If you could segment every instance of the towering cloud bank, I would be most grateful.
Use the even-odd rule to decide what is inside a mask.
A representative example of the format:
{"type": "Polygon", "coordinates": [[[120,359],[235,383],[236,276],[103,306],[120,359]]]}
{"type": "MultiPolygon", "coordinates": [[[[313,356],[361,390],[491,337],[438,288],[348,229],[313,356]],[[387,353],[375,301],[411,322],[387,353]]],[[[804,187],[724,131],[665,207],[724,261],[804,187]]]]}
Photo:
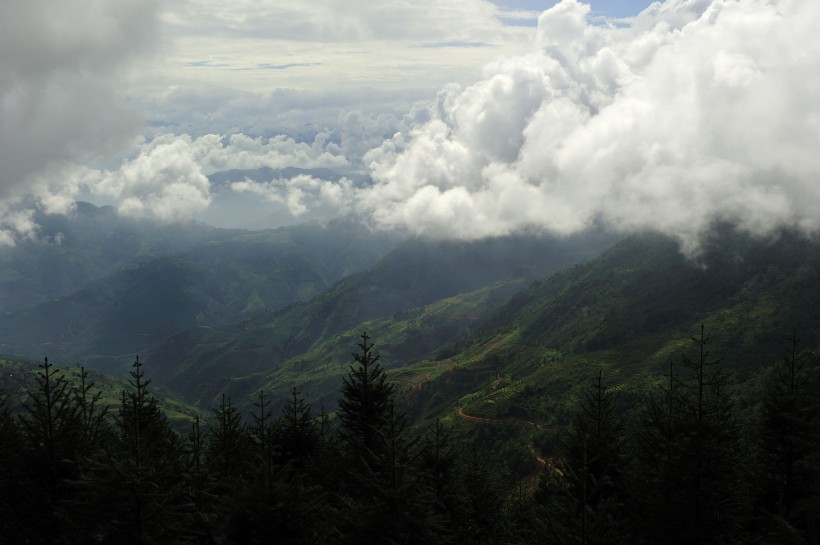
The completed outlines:
{"type": "Polygon", "coordinates": [[[0,4],[0,213],[0,242],[12,240],[15,232],[25,234],[35,226],[29,221],[18,221],[29,214],[8,212],[7,204],[45,184],[44,173],[67,162],[93,160],[116,149],[132,138],[139,125],[138,117],[123,106],[118,90],[131,65],[154,44],[158,31],[157,7],[155,0],[3,0],[0,4]]]}
{"type": "Polygon", "coordinates": [[[814,0],[671,0],[653,5],[625,26],[597,25],[588,20],[589,7],[574,0],[565,0],[540,16],[536,50],[525,56],[500,60],[485,69],[485,79],[467,88],[449,87],[440,92],[433,118],[395,136],[364,156],[376,183],[358,195],[359,206],[383,226],[400,227],[435,236],[484,237],[532,227],[568,234],[597,221],[626,232],[650,228],[676,236],[690,251],[715,220],[728,220],[753,233],[764,233],[782,224],[816,232],[820,226],[820,39],[815,27],[820,18],[820,4],[814,0]]]}

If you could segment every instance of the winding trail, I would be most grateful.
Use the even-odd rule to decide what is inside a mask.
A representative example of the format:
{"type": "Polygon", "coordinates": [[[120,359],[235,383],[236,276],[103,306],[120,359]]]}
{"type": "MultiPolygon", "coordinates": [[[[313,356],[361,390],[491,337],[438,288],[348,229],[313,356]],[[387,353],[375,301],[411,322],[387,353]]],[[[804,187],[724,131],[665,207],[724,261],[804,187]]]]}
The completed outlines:
{"type": "Polygon", "coordinates": [[[469,415],[465,413],[463,407],[458,409],[457,416],[460,418],[467,421],[475,423],[490,424],[499,424],[503,422],[501,420],[488,418],[469,415]]]}
{"type": "MultiPolygon", "coordinates": [[[[478,424],[500,424],[506,422],[516,421],[528,424],[539,430],[546,429],[555,429],[559,426],[554,426],[549,428],[545,428],[541,425],[530,421],[522,420],[510,417],[502,419],[496,419],[471,415],[464,412],[464,408],[460,407],[456,414],[460,418],[466,421],[478,424]]],[[[531,455],[538,465],[537,469],[529,479],[530,485],[536,484],[541,471],[546,467],[560,476],[564,475],[560,468],[555,465],[554,459],[550,457],[546,458],[541,455],[531,443],[527,445],[531,455]]]]}

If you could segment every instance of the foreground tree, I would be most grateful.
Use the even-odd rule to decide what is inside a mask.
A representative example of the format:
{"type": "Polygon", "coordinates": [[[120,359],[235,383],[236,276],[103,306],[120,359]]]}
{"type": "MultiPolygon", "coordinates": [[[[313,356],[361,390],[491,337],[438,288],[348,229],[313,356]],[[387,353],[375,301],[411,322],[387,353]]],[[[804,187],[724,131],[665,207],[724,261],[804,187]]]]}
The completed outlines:
{"type": "Polygon", "coordinates": [[[637,436],[640,503],[639,512],[644,515],[640,525],[646,543],[680,544],[695,543],[704,544],[732,542],[738,538],[748,505],[748,489],[745,478],[748,465],[748,454],[735,414],[733,395],[728,387],[728,378],[720,369],[718,360],[712,360],[706,347],[708,340],[701,325],[699,337],[693,339],[697,353],[695,358],[683,357],[682,362],[686,374],[683,378],[670,371],[669,386],[652,396],[643,410],[637,436]]]}
{"type": "Polygon", "coordinates": [[[573,419],[564,444],[564,457],[570,494],[574,500],[574,516],[568,525],[583,544],[615,545],[626,541],[628,519],[626,509],[629,494],[626,476],[627,455],[625,449],[625,431],[623,423],[615,414],[613,397],[603,384],[600,370],[595,380],[585,391],[578,409],[573,419]]]}
{"type": "Polygon", "coordinates": [[[20,419],[28,455],[27,457],[37,488],[35,492],[44,503],[54,508],[62,494],[67,479],[76,477],[77,450],[82,441],[82,423],[79,408],[72,397],[70,386],[66,377],[45,358],[37,374],[37,388],[29,393],[29,398],[24,404],[24,413],[20,419]]]}
{"type": "Polygon", "coordinates": [[[73,398],[68,378],[45,358],[37,373],[36,388],[30,391],[23,407],[24,411],[20,418],[20,426],[25,455],[21,460],[21,476],[25,484],[22,495],[16,500],[24,506],[25,516],[30,517],[36,512],[36,523],[31,519],[30,531],[31,538],[45,542],[54,540],[61,534],[61,525],[58,507],[71,496],[71,482],[79,477],[80,460],[86,453],[80,409],[73,398]]]}
{"type": "Polygon", "coordinates": [[[820,484],[820,400],[818,396],[820,360],[815,354],[799,354],[797,349],[798,339],[795,333],[790,337],[791,351],[774,370],[762,398],[760,427],[758,506],[762,515],[758,520],[765,525],[768,543],[815,543],[820,541],[820,528],[816,528],[816,521],[820,519],[817,491],[820,484]]]}
{"type": "Polygon", "coordinates": [[[131,372],[130,391],[122,393],[121,404],[115,427],[104,448],[90,460],[89,474],[85,482],[94,498],[93,510],[97,515],[94,526],[88,532],[105,543],[149,543],[154,542],[173,543],[181,541],[187,532],[191,508],[186,491],[184,478],[187,467],[185,452],[179,437],[171,428],[157,400],[148,391],[149,379],[145,379],[142,364],[137,356],[131,372]]]}
{"type": "Polygon", "coordinates": [[[393,391],[393,385],[386,383],[386,376],[379,362],[379,356],[373,354],[373,346],[368,335],[363,332],[359,346],[361,352],[352,354],[356,364],[350,366],[348,377],[344,378],[337,413],[340,425],[339,431],[345,456],[350,466],[361,470],[379,470],[380,455],[385,449],[387,437],[391,421],[391,398],[393,391]]]}

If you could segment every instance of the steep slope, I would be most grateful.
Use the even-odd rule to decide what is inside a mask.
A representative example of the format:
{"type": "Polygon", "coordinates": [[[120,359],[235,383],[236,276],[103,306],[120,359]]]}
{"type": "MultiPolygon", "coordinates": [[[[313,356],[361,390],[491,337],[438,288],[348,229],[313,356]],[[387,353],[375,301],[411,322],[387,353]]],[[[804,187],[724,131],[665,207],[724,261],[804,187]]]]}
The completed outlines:
{"type": "Polygon", "coordinates": [[[428,365],[414,363],[431,357],[455,338],[469,333],[481,320],[486,318],[512,295],[527,284],[522,278],[514,278],[487,285],[475,291],[439,300],[429,304],[366,321],[316,344],[307,351],[268,370],[244,377],[238,376],[227,382],[217,380],[196,389],[201,396],[195,401],[206,404],[224,393],[248,406],[255,400],[259,390],[264,390],[270,399],[272,408],[277,411],[290,394],[291,388],[296,387],[317,406],[335,407],[342,379],[349,371],[351,350],[361,341],[360,336],[364,331],[379,341],[376,348],[386,369],[391,373],[390,381],[404,387],[428,380],[442,371],[441,363],[432,363],[428,365]]]}
{"type": "Polygon", "coordinates": [[[203,324],[216,325],[232,322],[316,296],[341,278],[371,265],[395,244],[395,237],[372,232],[353,222],[337,221],[329,224],[309,224],[269,231],[250,232],[238,231],[216,231],[212,238],[175,255],[155,258],[115,272],[69,295],[0,317],[0,347],[5,352],[77,359],[133,353],[179,331],[203,324]]]}
{"type": "Polygon", "coordinates": [[[820,244],[789,232],[770,240],[757,240],[726,229],[715,235],[696,262],[685,259],[672,241],[654,235],[636,236],[622,242],[598,258],[555,275],[518,294],[474,334],[458,341],[442,353],[452,368],[412,394],[413,412],[418,415],[454,415],[460,408],[468,414],[488,418],[514,418],[545,423],[565,420],[577,389],[600,369],[609,386],[623,392],[622,401],[641,396],[644,389],[668,372],[670,363],[680,364],[680,355],[691,349],[691,339],[698,324],[704,323],[713,355],[725,357],[723,364],[740,385],[783,356],[787,336],[797,330],[804,350],[820,348],[820,311],[815,304],[820,298],[820,244]]]}
{"type": "Polygon", "coordinates": [[[611,239],[598,233],[560,240],[525,235],[470,242],[412,240],[401,245],[369,270],[346,278],[317,298],[256,319],[219,329],[199,328],[176,335],[153,347],[146,355],[160,370],[156,377],[178,393],[192,399],[200,399],[199,390],[212,391],[222,388],[232,379],[277,368],[284,362],[310,350],[327,340],[366,321],[384,317],[430,304],[440,299],[475,290],[494,282],[516,279],[526,281],[565,267],[600,251],[611,239]]]}

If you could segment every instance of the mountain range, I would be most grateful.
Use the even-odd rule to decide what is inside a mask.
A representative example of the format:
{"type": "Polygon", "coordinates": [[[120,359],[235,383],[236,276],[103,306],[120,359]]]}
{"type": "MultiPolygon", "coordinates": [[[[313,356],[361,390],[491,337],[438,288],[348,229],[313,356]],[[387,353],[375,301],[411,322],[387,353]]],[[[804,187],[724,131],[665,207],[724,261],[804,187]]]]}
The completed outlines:
{"type": "Polygon", "coordinates": [[[295,386],[312,403],[332,411],[360,334],[369,333],[408,414],[419,424],[436,417],[462,428],[490,422],[511,426],[519,457],[527,442],[545,450],[555,439],[553,426],[566,421],[580,390],[598,371],[626,408],[659,382],[690,348],[695,328],[704,323],[711,349],[733,376],[741,398],[784,353],[787,336],[797,332],[802,350],[820,346],[820,242],[788,230],[766,238],[754,237],[726,225],[716,226],[696,256],[684,256],[674,240],[649,232],[620,238],[597,231],[562,239],[535,233],[475,241],[425,240],[371,231],[350,219],[258,231],[218,229],[195,223],[172,227],[119,218],[113,210],[80,203],[72,216],[45,216],[40,238],[3,251],[0,265],[2,352],[42,358],[70,368],[80,363],[116,377],[124,376],[137,353],[164,394],[193,411],[211,408],[223,393],[247,409],[264,390],[278,409],[295,386]]]}

